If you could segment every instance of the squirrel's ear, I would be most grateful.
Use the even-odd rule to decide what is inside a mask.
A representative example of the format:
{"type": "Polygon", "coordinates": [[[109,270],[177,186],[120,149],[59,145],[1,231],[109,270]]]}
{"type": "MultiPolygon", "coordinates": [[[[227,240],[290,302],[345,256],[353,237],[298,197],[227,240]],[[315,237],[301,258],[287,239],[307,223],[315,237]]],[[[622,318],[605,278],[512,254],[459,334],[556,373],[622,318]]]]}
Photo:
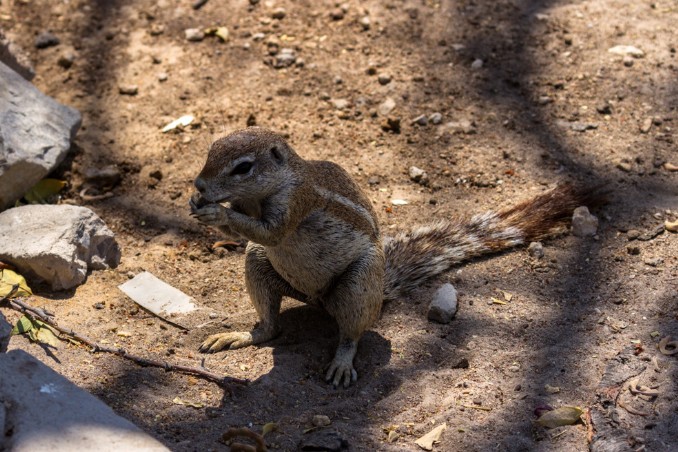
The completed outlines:
{"type": "Polygon", "coordinates": [[[272,146],[270,149],[270,153],[274,161],[279,164],[283,164],[284,163],[284,159],[283,155],[277,146],[272,146]]]}

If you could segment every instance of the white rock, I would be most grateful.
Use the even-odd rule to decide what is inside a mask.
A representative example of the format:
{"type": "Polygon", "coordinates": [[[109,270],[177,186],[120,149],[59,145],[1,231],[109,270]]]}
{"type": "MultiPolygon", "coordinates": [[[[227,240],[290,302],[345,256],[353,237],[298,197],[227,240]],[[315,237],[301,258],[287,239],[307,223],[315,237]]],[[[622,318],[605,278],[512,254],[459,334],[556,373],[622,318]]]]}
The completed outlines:
{"type": "Polygon", "coordinates": [[[191,42],[197,42],[201,41],[205,38],[205,34],[203,30],[195,28],[190,28],[185,30],[184,31],[186,40],[190,41],[191,42]]]}
{"type": "Polygon", "coordinates": [[[596,234],[599,222],[598,218],[589,213],[588,207],[583,206],[575,208],[572,219],[572,231],[573,235],[580,237],[592,236],[596,234]]]}
{"type": "Polygon", "coordinates": [[[395,109],[396,105],[395,101],[392,98],[388,97],[379,105],[378,109],[378,113],[382,116],[387,116],[395,109]]]}
{"type": "Polygon", "coordinates": [[[61,104],[42,93],[18,74],[2,63],[0,64],[0,210],[10,207],[33,186],[55,168],[67,155],[72,140],[81,123],[80,113],[76,110],[61,104]]]}
{"type": "Polygon", "coordinates": [[[472,62],[471,67],[471,69],[477,70],[483,67],[484,63],[482,59],[476,59],[472,62]]]}
{"type": "Polygon", "coordinates": [[[195,300],[178,289],[171,286],[148,272],[142,272],[130,280],[118,286],[119,289],[137,303],[149,311],[161,317],[165,317],[174,314],[183,314],[191,312],[196,309],[195,300]]]}
{"type": "Polygon", "coordinates": [[[454,317],[457,311],[458,306],[457,299],[457,292],[453,285],[449,283],[446,283],[437,290],[429,307],[428,314],[428,319],[445,324],[450,322],[454,317]]]}
{"type": "Polygon", "coordinates": [[[412,181],[425,185],[428,181],[428,175],[424,170],[419,168],[415,166],[411,166],[409,169],[409,176],[412,181]]]}
{"type": "Polygon", "coordinates": [[[28,279],[37,279],[46,281],[55,290],[68,289],[76,286],[85,281],[88,270],[104,269],[117,266],[120,260],[120,250],[112,232],[98,216],[88,208],[69,205],[29,205],[10,209],[0,214],[0,260],[12,264],[28,279]]]}
{"type": "Polygon", "coordinates": [[[636,47],[627,45],[618,45],[608,49],[608,52],[614,54],[624,56],[628,55],[632,56],[636,58],[640,58],[644,56],[644,52],[640,49],[636,47]]]}

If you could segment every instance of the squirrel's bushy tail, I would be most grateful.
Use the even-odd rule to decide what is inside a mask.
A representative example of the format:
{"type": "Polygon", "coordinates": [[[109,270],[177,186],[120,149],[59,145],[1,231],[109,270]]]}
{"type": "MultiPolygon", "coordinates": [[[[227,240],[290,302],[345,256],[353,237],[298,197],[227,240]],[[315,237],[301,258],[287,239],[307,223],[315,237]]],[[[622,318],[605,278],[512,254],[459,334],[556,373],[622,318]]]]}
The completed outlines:
{"type": "Polygon", "coordinates": [[[474,257],[503,251],[516,246],[542,239],[554,233],[556,229],[568,223],[575,208],[584,205],[598,204],[594,190],[577,190],[568,185],[563,185],[510,208],[495,212],[491,211],[473,216],[469,221],[459,218],[438,221],[429,225],[416,228],[412,231],[385,238],[384,247],[386,258],[386,268],[384,296],[385,300],[394,300],[406,294],[428,280],[440,274],[456,264],[474,257]]]}

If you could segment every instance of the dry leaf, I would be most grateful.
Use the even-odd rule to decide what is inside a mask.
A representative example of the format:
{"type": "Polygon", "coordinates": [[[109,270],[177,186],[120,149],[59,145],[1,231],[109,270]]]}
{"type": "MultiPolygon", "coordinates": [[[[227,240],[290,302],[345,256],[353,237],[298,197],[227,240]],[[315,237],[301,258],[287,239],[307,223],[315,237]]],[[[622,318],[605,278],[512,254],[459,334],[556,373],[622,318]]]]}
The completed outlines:
{"type": "Polygon", "coordinates": [[[447,428],[447,424],[443,422],[443,424],[435,428],[425,435],[416,440],[415,443],[420,447],[425,450],[429,451],[433,449],[433,444],[439,441],[443,431],[447,428]]]}
{"type": "Polygon", "coordinates": [[[570,406],[564,406],[542,414],[536,422],[540,425],[549,428],[553,428],[561,426],[572,425],[578,422],[583,412],[582,408],[570,406]]]}
{"type": "Polygon", "coordinates": [[[278,430],[278,424],[274,422],[269,422],[264,425],[262,429],[262,436],[264,436],[269,433],[278,430]]]}
{"type": "Polygon", "coordinates": [[[0,297],[6,297],[11,291],[15,284],[19,285],[18,289],[12,297],[23,297],[32,295],[32,291],[25,281],[24,277],[13,271],[8,269],[0,269],[0,297]]]}
{"type": "Polygon", "coordinates": [[[491,297],[491,300],[493,304],[495,304],[506,305],[507,303],[498,299],[494,297],[491,297]]]}
{"type": "Polygon", "coordinates": [[[671,222],[667,220],[666,220],[664,224],[666,230],[670,232],[678,232],[678,220],[671,222]]]}
{"type": "Polygon", "coordinates": [[[58,194],[67,184],[65,181],[47,178],[40,181],[27,192],[23,197],[31,204],[47,204],[53,196],[58,194]]]}
{"type": "Polygon", "coordinates": [[[172,402],[175,404],[193,407],[194,408],[203,408],[205,404],[198,402],[192,402],[184,400],[177,396],[177,397],[174,398],[172,402]]]}
{"type": "Polygon", "coordinates": [[[502,291],[503,296],[506,301],[509,302],[512,300],[513,296],[511,293],[504,291],[502,291]]]}
{"type": "Polygon", "coordinates": [[[678,341],[671,341],[671,336],[666,336],[659,342],[658,347],[660,352],[664,355],[673,355],[678,353],[678,341]]]}

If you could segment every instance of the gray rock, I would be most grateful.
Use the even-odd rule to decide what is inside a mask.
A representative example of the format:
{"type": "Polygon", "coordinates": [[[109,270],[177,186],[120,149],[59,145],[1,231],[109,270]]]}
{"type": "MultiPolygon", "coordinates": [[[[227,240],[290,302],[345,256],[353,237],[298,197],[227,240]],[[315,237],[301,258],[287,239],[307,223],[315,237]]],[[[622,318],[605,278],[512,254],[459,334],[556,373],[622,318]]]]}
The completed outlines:
{"type": "Polygon", "coordinates": [[[445,324],[450,322],[454,317],[458,309],[457,296],[457,292],[453,285],[449,283],[446,283],[437,290],[429,307],[428,314],[428,319],[436,322],[445,324]]]}
{"type": "Polygon", "coordinates": [[[29,59],[22,49],[4,35],[1,29],[0,32],[0,61],[16,72],[28,81],[32,80],[35,76],[35,71],[29,59]]]}
{"type": "Polygon", "coordinates": [[[471,69],[477,70],[482,68],[484,64],[484,63],[482,59],[475,59],[472,63],[471,65],[471,69]]]}
{"type": "Polygon", "coordinates": [[[382,116],[387,116],[395,109],[396,105],[395,101],[392,98],[388,97],[378,106],[378,113],[382,116]]]}
{"type": "Polygon", "coordinates": [[[415,166],[409,167],[409,176],[411,180],[422,185],[426,185],[429,180],[427,173],[423,170],[415,166]]]}
{"type": "Polygon", "coordinates": [[[205,34],[203,30],[195,28],[190,28],[184,30],[186,40],[192,42],[198,42],[202,41],[205,37],[205,34]]]}
{"type": "Polygon", "coordinates": [[[286,11],[284,8],[280,7],[274,10],[271,15],[272,18],[278,20],[282,20],[286,15],[286,11]]]}
{"type": "MultiPolygon", "coordinates": [[[[11,324],[7,321],[1,311],[0,314],[0,353],[6,353],[9,342],[11,332],[12,328],[11,324]]],[[[2,431],[3,424],[4,423],[0,422],[0,431],[2,431]]],[[[2,403],[0,403],[0,407],[2,407],[2,403]]]]}
{"type": "Polygon", "coordinates": [[[50,172],[64,159],[71,145],[72,140],[81,123],[80,113],[76,110],[65,106],[45,95],[15,72],[4,64],[0,63],[0,105],[0,188],[0,210],[7,208],[24,195],[29,189],[50,172]]]}
{"type": "Polygon", "coordinates": [[[345,16],[345,11],[341,8],[334,8],[330,13],[330,18],[335,21],[337,21],[342,20],[345,16]]]}
{"type": "Polygon", "coordinates": [[[332,99],[330,102],[332,103],[335,109],[339,110],[343,110],[349,107],[350,105],[350,101],[346,99],[332,99]]]}
{"type": "Polygon", "coordinates": [[[29,205],[6,210],[0,214],[0,259],[13,265],[26,277],[44,280],[55,290],[72,288],[85,281],[88,270],[104,269],[117,266],[120,260],[120,250],[112,232],[98,216],[88,208],[69,205],[29,205]]]}
{"type": "Polygon", "coordinates": [[[437,125],[441,123],[442,121],[442,114],[438,112],[435,112],[428,117],[429,122],[430,122],[435,125],[437,125]]]}
{"type": "Polygon", "coordinates": [[[378,75],[378,80],[379,84],[383,85],[387,85],[388,84],[392,81],[392,77],[390,75],[381,73],[383,74],[381,74],[378,75]]]}
{"type": "Polygon", "coordinates": [[[543,246],[541,242],[531,242],[528,247],[528,254],[534,258],[539,259],[543,257],[544,253],[543,246]]]}
{"type": "Polygon", "coordinates": [[[572,219],[572,231],[573,235],[580,237],[592,236],[596,234],[599,222],[597,217],[589,213],[588,207],[583,206],[575,208],[572,219]]]}
{"type": "Polygon", "coordinates": [[[113,164],[102,168],[93,168],[95,167],[87,168],[84,172],[84,178],[87,183],[100,187],[112,187],[118,185],[121,180],[121,173],[119,168],[113,164]]]}
{"type": "Polygon", "coordinates": [[[295,63],[297,58],[294,50],[290,48],[283,48],[275,57],[273,63],[273,67],[277,69],[285,68],[290,66],[295,63]]]}
{"type": "Polygon", "coordinates": [[[35,48],[41,49],[49,47],[58,45],[60,42],[59,38],[49,31],[46,31],[41,33],[36,37],[35,42],[35,48]]]}
{"type": "Polygon", "coordinates": [[[463,133],[464,134],[476,134],[476,129],[473,123],[466,119],[462,119],[458,121],[452,121],[445,124],[439,129],[438,133],[442,134],[446,132],[453,134],[463,133]]]}
{"type": "Polygon", "coordinates": [[[412,123],[415,124],[422,126],[426,126],[428,123],[428,117],[425,115],[420,115],[412,120],[412,123]]]}
{"type": "Polygon", "coordinates": [[[12,434],[6,437],[4,425],[0,425],[0,443],[8,450],[19,452],[46,450],[61,452],[77,450],[95,450],[99,452],[125,451],[168,451],[166,447],[130,422],[115,414],[112,409],[95,397],[76,386],[68,380],[22,350],[13,350],[0,356],[0,399],[6,403],[0,404],[6,411],[6,418],[12,422],[12,434]]]}

